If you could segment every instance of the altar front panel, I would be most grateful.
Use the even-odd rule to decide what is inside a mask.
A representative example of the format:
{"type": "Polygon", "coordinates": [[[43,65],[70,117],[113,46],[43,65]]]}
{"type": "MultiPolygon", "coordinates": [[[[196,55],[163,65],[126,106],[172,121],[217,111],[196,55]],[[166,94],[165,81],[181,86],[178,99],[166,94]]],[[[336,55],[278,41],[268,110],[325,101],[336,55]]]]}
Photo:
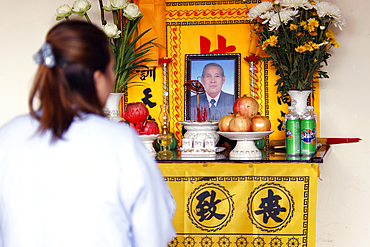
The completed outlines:
{"type": "Polygon", "coordinates": [[[177,210],[174,217],[174,223],[178,236],[168,245],[171,246],[298,246],[315,246],[316,196],[318,165],[309,163],[277,163],[271,164],[255,163],[159,163],[164,178],[170,187],[177,205],[177,210]]]}

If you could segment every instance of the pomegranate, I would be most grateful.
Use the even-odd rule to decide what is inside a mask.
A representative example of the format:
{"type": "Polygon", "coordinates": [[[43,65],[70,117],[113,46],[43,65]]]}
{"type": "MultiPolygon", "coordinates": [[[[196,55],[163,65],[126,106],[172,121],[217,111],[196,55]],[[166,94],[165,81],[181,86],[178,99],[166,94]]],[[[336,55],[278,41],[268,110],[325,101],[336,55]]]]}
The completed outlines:
{"type": "Polygon", "coordinates": [[[257,115],[259,107],[258,102],[253,98],[246,95],[243,96],[239,98],[234,102],[233,109],[234,114],[236,114],[238,111],[242,117],[243,116],[247,117],[251,119],[256,115],[257,115]]]}
{"type": "Polygon", "coordinates": [[[230,130],[229,128],[230,122],[234,117],[235,116],[231,113],[228,115],[226,115],[222,117],[219,121],[218,125],[221,132],[229,132],[230,130]]]}
{"type": "Polygon", "coordinates": [[[140,102],[133,102],[135,103],[130,103],[126,106],[123,117],[124,117],[125,120],[135,125],[142,121],[146,120],[146,119],[149,115],[149,111],[146,107],[144,103],[140,102]]]}
{"type": "Polygon", "coordinates": [[[231,132],[251,132],[252,130],[252,123],[250,119],[248,117],[240,115],[240,113],[237,113],[234,118],[230,121],[229,128],[231,132]]]}
{"type": "Polygon", "coordinates": [[[139,133],[140,135],[144,135],[159,134],[159,129],[158,125],[156,121],[152,121],[146,120],[140,122],[136,125],[136,129],[139,133]]]}
{"type": "Polygon", "coordinates": [[[271,129],[271,123],[268,117],[259,115],[257,115],[251,120],[252,122],[252,130],[253,132],[257,132],[270,131],[271,129]]]}

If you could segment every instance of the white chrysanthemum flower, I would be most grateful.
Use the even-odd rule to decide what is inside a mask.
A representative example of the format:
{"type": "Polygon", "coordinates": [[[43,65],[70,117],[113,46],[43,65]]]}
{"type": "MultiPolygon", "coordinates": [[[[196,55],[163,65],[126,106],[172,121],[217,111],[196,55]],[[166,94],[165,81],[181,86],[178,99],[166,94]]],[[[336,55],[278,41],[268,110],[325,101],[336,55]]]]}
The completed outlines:
{"type": "Polygon", "coordinates": [[[125,9],[123,15],[130,20],[132,20],[136,19],[142,15],[139,8],[136,4],[132,3],[129,3],[125,9]]]}
{"type": "Polygon", "coordinates": [[[335,5],[331,3],[327,2],[318,2],[315,6],[315,8],[319,17],[322,18],[326,16],[327,16],[333,19],[333,23],[335,26],[340,28],[341,31],[343,26],[345,25],[345,21],[343,17],[342,18],[341,10],[335,5]]]}
{"type": "Polygon", "coordinates": [[[275,12],[273,11],[269,11],[261,15],[260,16],[261,19],[266,20],[261,23],[264,24],[266,23],[274,16],[275,12]]]}
{"type": "Polygon", "coordinates": [[[265,1],[253,7],[249,10],[248,16],[248,20],[252,20],[256,18],[262,14],[266,13],[266,12],[271,10],[273,8],[273,4],[274,3],[265,1]]]}
{"type": "Polygon", "coordinates": [[[283,7],[287,7],[295,9],[300,8],[308,9],[312,9],[313,7],[314,6],[310,4],[309,0],[281,0],[280,6],[281,5],[283,7]]]}
{"type": "Polygon", "coordinates": [[[91,8],[91,3],[86,0],[76,0],[73,4],[73,5],[72,9],[74,13],[84,13],[91,8]]]}
{"type": "Polygon", "coordinates": [[[119,38],[121,33],[121,32],[114,23],[107,23],[107,24],[103,26],[103,29],[106,34],[109,38],[119,38]]]}
{"type": "Polygon", "coordinates": [[[279,15],[280,14],[276,13],[270,18],[269,23],[269,31],[277,30],[280,27],[281,23],[279,16],[279,15]]]}
{"type": "Polygon", "coordinates": [[[287,22],[293,19],[292,17],[294,17],[298,15],[299,11],[297,10],[288,9],[284,9],[280,12],[280,16],[281,22],[283,22],[285,24],[289,23],[287,22]]]}
{"type": "Polygon", "coordinates": [[[293,17],[295,17],[298,13],[300,11],[296,10],[287,9],[283,9],[278,13],[274,14],[271,18],[269,22],[269,31],[276,30],[280,27],[281,23],[287,24],[290,20],[293,20],[292,16],[293,17]]]}
{"type": "Polygon", "coordinates": [[[70,6],[68,4],[65,4],[61,5],[61,6],[57,8],[56,13],[57,11],[57,20],[60,20],[69,16],[72,14],[72,10],[70,6]]]}

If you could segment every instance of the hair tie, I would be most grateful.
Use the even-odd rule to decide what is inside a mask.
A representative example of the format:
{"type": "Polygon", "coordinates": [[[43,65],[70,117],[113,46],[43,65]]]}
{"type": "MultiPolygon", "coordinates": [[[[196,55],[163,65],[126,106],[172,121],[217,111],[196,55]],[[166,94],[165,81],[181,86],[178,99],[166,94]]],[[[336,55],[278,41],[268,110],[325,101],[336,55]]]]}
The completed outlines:
{"type": "Polygon", "coordinates": [[[33,58],[36,63],[39,64],[43,63],[46,66],[50,68],[52,68],[56,65],[55,58],[51,46],[51,44],[47,42],[45,42],[37,53],[33,55],[33,58]]]}

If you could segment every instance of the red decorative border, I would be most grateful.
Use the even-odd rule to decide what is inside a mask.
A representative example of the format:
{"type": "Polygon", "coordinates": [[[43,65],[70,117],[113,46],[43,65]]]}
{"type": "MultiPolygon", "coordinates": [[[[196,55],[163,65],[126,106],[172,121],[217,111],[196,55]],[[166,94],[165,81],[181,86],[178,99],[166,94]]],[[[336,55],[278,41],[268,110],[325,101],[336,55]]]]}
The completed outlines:
{"type": "MultiPolygon", "coordinates": [[[[181,73],[179,70],[180,59],[179,48],[180,47],[179,42],[179,37],[178,33],[181,27],[173,26],[170,29],[170,56],[172,59],[172,82],[170,86],[173,90],[171,90],[174,95],[170,99],[172,100],[170,105],[172,114],[171,124],[173,124],[173,132],[177,140],[181,140],[182,136],[182,128],[180,124],[177,123],[183,119],[183,110],[181,105],[183,101],[182,95],[184,90],[181,86],[181,81],[179,77],[181,73]]],[[[180,146],[180,141],[179,144],[180,146]]]]}

